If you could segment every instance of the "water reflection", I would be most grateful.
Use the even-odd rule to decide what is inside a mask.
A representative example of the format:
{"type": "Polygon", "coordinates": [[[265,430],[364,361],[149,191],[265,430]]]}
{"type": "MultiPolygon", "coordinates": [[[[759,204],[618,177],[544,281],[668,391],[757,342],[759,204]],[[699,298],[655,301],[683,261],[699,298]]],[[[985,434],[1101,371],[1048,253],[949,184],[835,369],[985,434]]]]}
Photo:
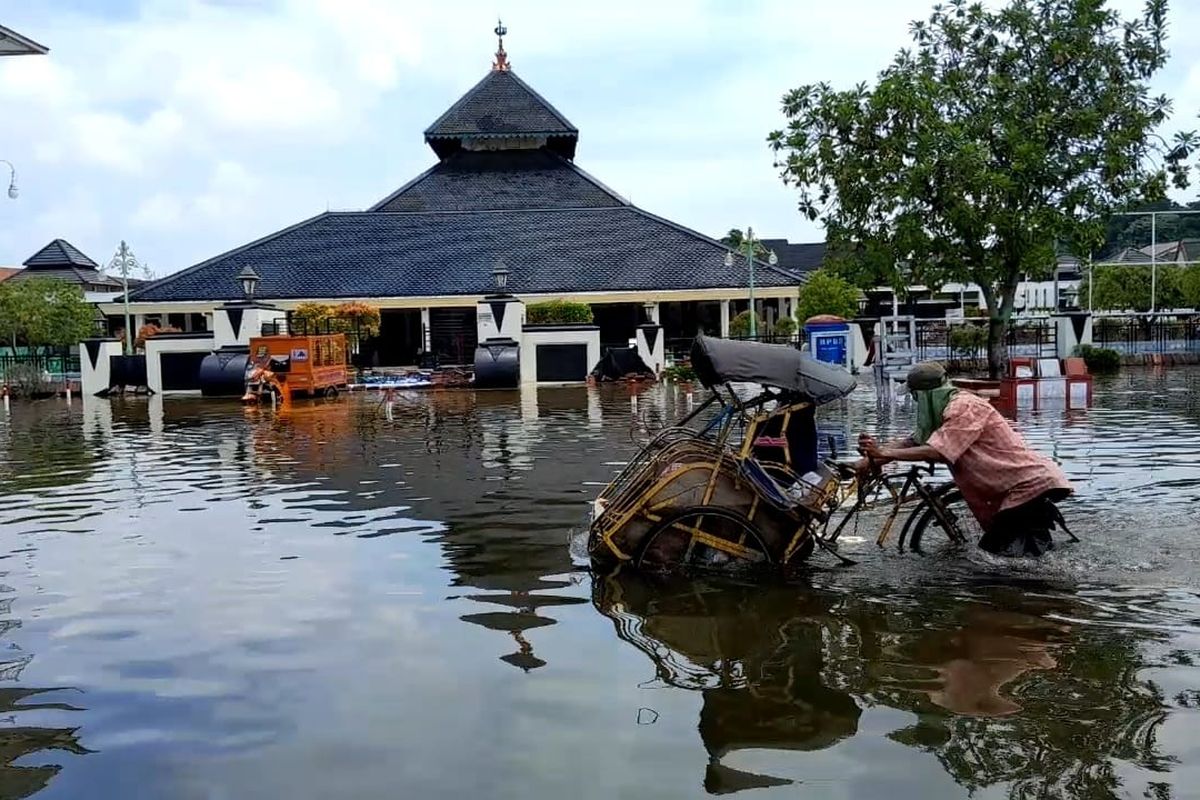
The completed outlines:
{"type": "MultiPolygon", "coordinates": [[[[701,693],[698,734],[709,760],[703,786],[714,795],[786,784],[799,779],[730,766],[740,750],[820,751],[858,734],[865,709],[887,707],[911,713],[913,721],[886,733],[891,740],[933,755],[954,781],[970,791],[1003,785],[1009,797],[1115,797],[1124,789],[1117,764],[1130,763],[1150,773],[1168,772],[1174,761],[1164,751],[1160,731],[1170,707],[1158,684],[1140,674],[1149,666],[1142,647],[1163,638],[1151,620],[1169,616],[1171,609],[1149,610],[1143,631],[1094,626],[1097,609],[1085,599],[999,587],[981,587],[966,595],[848,592],[822,588],[656,580],[624,572],[593,581],[593,604],[612,621],[619,638],[640,650],[653,664],[654,677],[645,689],[658,683],[701,693]]],[[[1156,797],[1172,796],[1169,786],[1158,786],[1156,797]]],[[[1186,708],[1187,696],[1175,700],[1186,708]]]]}
{"type": "MultiPolygon", "coordinates": [[[[390,420],[370,395],[297,405],[286,414],[227,403],[137,398],[21,406],[0,427],[0,557],[11,592],[0,591],[0,755],[0,796],[129,796],[125,775],[139,776],[135,794],[154,797],[331,796],[512,797],[690,796],[757,789],[765,796],[1020,797],[1184,796],[1200,777],[1200,747],[1194,735],[1200,686],[1200,600],[1195,593],[1200,521],[1200,371],[1144,372],[1099,381],[1092,411],[1021,413],[1029,441],[1059,458],[1081,488],[1068,513],[1084,543],[1023,569],[960,557],[922,558],[874,548],[872,531],[848,546],[859,564],[848,571],[817,563],[805,586],[748,586],[595,578],[573,562],[567,543],[595,493],[649,434],[686,409],[686,395],[670,387],[406,394],[390,420]]],[[[869,388],[822,411],[821,428],[842,450],[859,429],[895,434],[912,424],[905,408],[879,407],[869,388]]]]}

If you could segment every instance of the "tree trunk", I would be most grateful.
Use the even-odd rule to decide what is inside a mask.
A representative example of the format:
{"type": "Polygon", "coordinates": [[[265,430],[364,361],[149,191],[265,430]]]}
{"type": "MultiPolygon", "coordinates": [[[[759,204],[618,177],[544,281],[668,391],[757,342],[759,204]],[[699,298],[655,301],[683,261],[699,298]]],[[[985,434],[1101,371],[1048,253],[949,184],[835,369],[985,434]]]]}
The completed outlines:
{"type": "Polygon", "coordinates": [[[1008,321],[1003,315],[993,315],[989,317],[988,330],[988,370],[990,379],[997,380],[1003,377],[1006,373],[1008,358],[1006,339],[1008,321]]]}
{"type": "Polygon", "coordinates": [[[1002,284],[999,289],[998,303],[993,305],[989,302],[990,311],[988,333],[988,362],[989,378],[996,380],[1003,378],[1007,372],[1008,360],[1008,350],[1006,340],[1007,331],[1013,310],[1017,285],[1017,273],[1013,271],[1013,277],[1002,284]]]}

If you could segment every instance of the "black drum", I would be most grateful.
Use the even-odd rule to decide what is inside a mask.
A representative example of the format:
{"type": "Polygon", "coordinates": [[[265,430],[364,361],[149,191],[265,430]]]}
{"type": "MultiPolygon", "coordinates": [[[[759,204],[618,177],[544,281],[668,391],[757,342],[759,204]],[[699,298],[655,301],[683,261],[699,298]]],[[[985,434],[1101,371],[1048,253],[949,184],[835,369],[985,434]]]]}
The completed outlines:
{"type": "Polygon", "coordinates": [[[226,347],[209,354],[201,362],[199,374],[199,382],[202,395],[206,397],[239,397],[244,394],[246,386],[246,372],[250,356],[249,347],[226,347]]]}
{"type": "Polygon", "coordinates": [[[520,345],[513,339],[488,339],[477,346],[475,354],[474,373],[474,387],[479,388],[517,388],[520,382],[520,345]]]}

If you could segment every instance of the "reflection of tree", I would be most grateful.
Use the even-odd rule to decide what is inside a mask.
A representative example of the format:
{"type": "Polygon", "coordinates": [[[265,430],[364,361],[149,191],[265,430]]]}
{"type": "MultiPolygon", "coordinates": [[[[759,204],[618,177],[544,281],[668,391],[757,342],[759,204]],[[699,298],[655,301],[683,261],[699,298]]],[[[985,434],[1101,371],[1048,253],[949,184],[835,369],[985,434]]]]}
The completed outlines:
{"type": "MultiPolygon", "coordinates": [[[[1010,797],[1109,798],[1132,791],[1117,778],[1120,761],[1154,772],[1168,772],[1172,762],[1160,752],[1155,734],[1167,714],[1159,688],[1137,675],[1144,662],[1137,632],[1087,624],[1071,625],[1055,620],[1087,618],[1089,608],[1071,599],[993,590],[986,601],[926,592],[915,595],[830,594],[800,587],[713,585],[696,582],[657,582],[620,572],[593,582],[593,602],[614,623],[619,637],[641,649],[653,662],[659,682],[704,694],[698,730],[711,760],[705,786],[714,793],[778,784],[781,779],[729,770],[720,760],[737,749],[817,750],[856,734],[860,705],[881,705],[914,713],[915,723],[889,735],[893,740],[929,753],[968,791],[1005,784],[1010,797]]],[[[1170,797],[1170,786],[1156,783],[1146,787],[1154,798],[1170,797]]]]}
{"type": "Polygon", "coordinates": [[[51,401],[39,402],[25,405],[21,413],[12,413],[6,425],[0,426],[0,452],[5,455],[0,461],[0,494],[16,493],[85,483],[91,476],[98,456],[83,439],[71,416],[69,407],[51,401]]]}
{"type": "MultiPolygon", "coordinates": [[[[37,766],[14,766],[16,760],[47,750],[60,750],[79,755],[91,752],[80,744],[76,728],[0,727],[0,800],[17,800],[31,796],[45,788],[63,767],[56,764],[37,766]]],[[[0,689],[0,715],[7,716],[15,712],[45,709],[77,711],[76,707],[63,703],[27,703],[22,701],[57,689],[0,689]]]]}

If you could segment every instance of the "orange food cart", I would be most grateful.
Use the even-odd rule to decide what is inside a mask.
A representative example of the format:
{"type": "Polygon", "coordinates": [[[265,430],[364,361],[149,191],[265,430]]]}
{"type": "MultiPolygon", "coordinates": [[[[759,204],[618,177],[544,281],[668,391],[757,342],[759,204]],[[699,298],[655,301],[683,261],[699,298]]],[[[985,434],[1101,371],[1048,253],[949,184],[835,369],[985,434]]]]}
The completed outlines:
{"type": "Polygon", "coordinates": [[[286,335],[254,337],[250,341],[250,364],[247,382],[262,385],[276,385],[284,395],[306,394],[310,396],[334,396],[348,384],[348,350],[345,334],[338,333],[322,335],[286,335]]]}

